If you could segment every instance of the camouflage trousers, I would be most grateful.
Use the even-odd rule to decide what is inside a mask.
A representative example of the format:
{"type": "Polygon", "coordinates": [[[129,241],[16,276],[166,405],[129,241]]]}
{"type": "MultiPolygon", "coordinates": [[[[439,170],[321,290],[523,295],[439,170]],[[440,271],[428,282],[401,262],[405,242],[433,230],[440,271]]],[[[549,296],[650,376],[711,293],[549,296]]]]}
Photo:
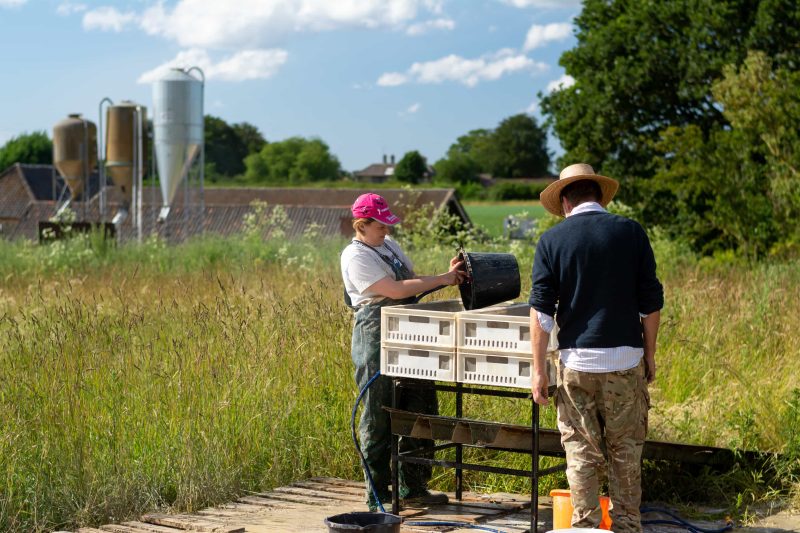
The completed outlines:
{"type": "Polygon", "coordinates": [[[561,440],[566,452],[567,474],[573,507],[572,528],[597,528],[602,518],[599,497],[600,477],[608,477],[612,524],[611,529],[616,533],[640,533],[642,529],[639,509],[641,501],[641,454],[647,430],[649,401],[643,361],[637,367],[624,371],[601,373],[578,372],[559,364],[558,386],[555,398],[561,440]]]}
{"type": "MultiPolygon", "coordinates": [[[[388,498],[391,481],[391,439],[390,416],[382,407],[392,405],[391,377],[379,376],[372,384],[363,397],[361,417],[358,426],[359,443],[380,499],[388,498]]],[[[380,305],[370,305],[360,309],[356,314],[353,332],[351,354],[355,369],[355,381],[360,391],[380,368],[380,305]]],[[[424,382],[414,381],[422,387],[398,387],[397,408],[419,413],[438,414],[437,393],[424,382]]],[[[400,497],[414,496],[425,490],[433,472],[430,466],[402,462],[399,474],[400,484],[400,497]]],[[[399,444],[400,452],[432,446],[434,441],[401,437],[399,444]]],[[[367,481],[367,496],[372,499],[367,481]]]]}

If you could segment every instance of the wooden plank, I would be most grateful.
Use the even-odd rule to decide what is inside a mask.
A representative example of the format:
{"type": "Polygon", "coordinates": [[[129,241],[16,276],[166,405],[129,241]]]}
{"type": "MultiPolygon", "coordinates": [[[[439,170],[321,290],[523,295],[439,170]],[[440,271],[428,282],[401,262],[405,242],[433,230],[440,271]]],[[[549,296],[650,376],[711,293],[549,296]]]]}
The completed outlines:
{"type": "Polygon", "coordinates": [[[200,517],[196,515],[178,514],[173,515],[157,513],[143,515],[142,520],[143,522],[180,529],[187,531],[197,531],[209,533],[244,533],[244,528],[236,526],[230,526],[225,524],[221,521],[206,517],[200,517]]]}
{"type": "Polygon", "coordinates": [[[414,521],[426,521],[430,520],[447,521],[459,521],[471,523],[476,523],[485,518],[485,515],[472,512],[453,506],[449,509],[445,509],[438,507],[428,508],[424,514],[414,518],[414,521]]]}
{"type": "Polygon", "coordinates": [[[238,499],[237,501],[240,502],[267,508],[279,508],[288,507],[292,506],[289,503],[259,496],[245,496],[238,499]]]}
{"type": "Polygon", "coordinates": [[[457,500],[454,493],[447,493],[449,500],[449,504],[454,505],[464,505],[464,506],[487,509],[495,509],[507,512],[515,512],[523,509],[524,505],[520,502],[488,501],[478,498],[469,498],[462,494],[462,500],[457,500]]]}
{"type": "Polygon", "coordinates": [[[238,514],[244,514],[263,511],[265,507],[242,502],[233,502],[207,508],[197,512],[202,513],[207,512],[211,513],[220,512],[238,514]]]}
{"type": "Polygon", "coordinates": [[[149,533],[177,533],[181,530],[177,530],[174,528],[150,524],[138,521],[130,521],[128,522],[124,522],[120,525],[138,528],[141,532],[142,531],[149,533]]]}
{"type": "Polygon", "coordinates": [[[263,498],[268,498],[282,501],[316,506],[321,505],[329,505],[334,503],[332,500],[323,498],[314,498],[306,496],[291,494],[287,494],[274,491],[257,495],[263,498]]]}
{"type": "Polygon", "coordinates": [[[346,494],[355,495],[363,498],[366,494],[365,487],[362,486],[358,488],[341,485],[334,485],[309,481],[299,481],[301,482],[296,482],[289,485],[290,487],[309,488],[307,489],[317,490],[339,494],[346,494]]]}
{"type": "MultiPolygon", "coordinates": [[[[124,525],[106,524],[108,525],[103,525],[100,529],[106,532],[115,533],[148,533],[148,531],[135,527],[124,525]]],[[[167,529],[173,533],[179,533],[175,529],[169,528],[167,529]]]]}
{"type": "Polygon", "coordinates": [[[84,528],[80,528],[75,532],[78,533],[107,533],[103,531],[104,530],[94,528],[86,527],[82,527],[84,528]]]}
{"type": "Polygon", "coordinates": [[[333,485],[344,486],[359,488],[366,490],[365,482],[360,482],[338,478],[324,477],[313,477],[308,480],[310,481],[329,484],[333,485]]]}
{"type": "Polygon", "coordinates": [[[363,496],[359,496],[343,494],[338,494],[297,487],[280,487],[273,490],[276,493],[297,495],[336,501],[363,502],[365,498],[363,496]]]}
{"type": "MultiPolygon", "coordinates": [[[[529,512],[524,512],[511,515],[486,521],[481,524],[492,528],[504,531],[517,533],[528,532],[530,528],[530,516],[529,512]]],[[[539,519],[537,529],[542,530],[552,529],[547,522],[542,520],[542,513],[540,509],[539,519]]]]}

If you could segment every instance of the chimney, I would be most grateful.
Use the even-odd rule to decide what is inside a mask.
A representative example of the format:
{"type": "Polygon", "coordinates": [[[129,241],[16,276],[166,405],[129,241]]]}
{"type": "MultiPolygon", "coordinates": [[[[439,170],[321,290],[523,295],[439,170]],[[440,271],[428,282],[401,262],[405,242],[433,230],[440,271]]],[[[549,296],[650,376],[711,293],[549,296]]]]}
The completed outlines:
{"type": "Polygon", "coordinates": [[[391,165],[394,165],[395,163],[395,156],[393,153],[391,156],[391,165]]]}
{"type": "Polygon", "coordinates": [[[385,154],[383,154],[383,164],[386,165],[387,163],[387,155],[385,154]]]}

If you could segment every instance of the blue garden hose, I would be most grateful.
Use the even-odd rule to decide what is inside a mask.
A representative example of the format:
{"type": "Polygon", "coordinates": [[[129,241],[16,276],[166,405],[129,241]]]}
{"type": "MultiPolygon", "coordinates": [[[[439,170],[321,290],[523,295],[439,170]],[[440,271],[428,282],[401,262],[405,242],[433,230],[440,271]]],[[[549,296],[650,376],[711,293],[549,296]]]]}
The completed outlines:
{"type": "Polygon", "coordinates": [[[386,513],[375,488],[368,465],[358,442],[355,427],[355,420],[358,407],[365,393],[370,386],[380,375],[380,371],[378,371],[369,380],[362,389],[358,396],[352,411],[351,422],[351,427],[352,439],[362,461],[362,466],[366,474],[371,491],[379,509],[382,513],[386,513]]]}
{"type": "Polygon", "coordinates": [[[451,521],[414,521],[410,522],[403,522],[407,525],[412,526],[424,526],[433,527],[437,526],[448,527],[455,527],[467,529],[473,529],[487,531],[491,533],[503,533],[505,532],[489,527],[465,522],[451,521]]]}
{"type": "Polygon", "coordinates": [[[642,520],[642,525],[672,525],[684,528],[692,533],[723,533],[734,528],[733,522],[728,521],[725,527],[714,529],[705,529],[690,523],[668,509],[649,507],[642,507],[639,512],[643,514],[656,512],[668,515],[675,520],[642,520]]]}

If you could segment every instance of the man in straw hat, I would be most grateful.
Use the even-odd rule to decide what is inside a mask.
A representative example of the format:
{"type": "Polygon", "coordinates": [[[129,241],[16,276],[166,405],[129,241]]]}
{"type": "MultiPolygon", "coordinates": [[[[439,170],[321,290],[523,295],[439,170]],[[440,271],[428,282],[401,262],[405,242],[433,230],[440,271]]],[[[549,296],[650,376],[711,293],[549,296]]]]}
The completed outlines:
{"type": "Polygon", "coordinates": [[[540,193],[541,203],[549,212],[566,219],[542,235],[535,252],[530,299],[534,373],[532,389],[534,400],[545,406],[548,402],[548,380],[545,367],[547,340],[555,319],[558,325],[559,362],[558,381],[555,397],[562,443],[566,451],[568,480],[573,504],[572,527],[597,528],[601,520],[598,473],[607,470],[611,503],[612,530],[618,533],[642,532],[639,508],[641,500],[641,454],[647,430],[649,399],[647,386],[656,376],[655,351],[664,291],[656,275],[655,259],[646,233],[637,222],[607,212],[605,208],[620,186],[616,180],[596,174],[589,164],[575,164],[564,168],[559,179],[540,193]]]}

